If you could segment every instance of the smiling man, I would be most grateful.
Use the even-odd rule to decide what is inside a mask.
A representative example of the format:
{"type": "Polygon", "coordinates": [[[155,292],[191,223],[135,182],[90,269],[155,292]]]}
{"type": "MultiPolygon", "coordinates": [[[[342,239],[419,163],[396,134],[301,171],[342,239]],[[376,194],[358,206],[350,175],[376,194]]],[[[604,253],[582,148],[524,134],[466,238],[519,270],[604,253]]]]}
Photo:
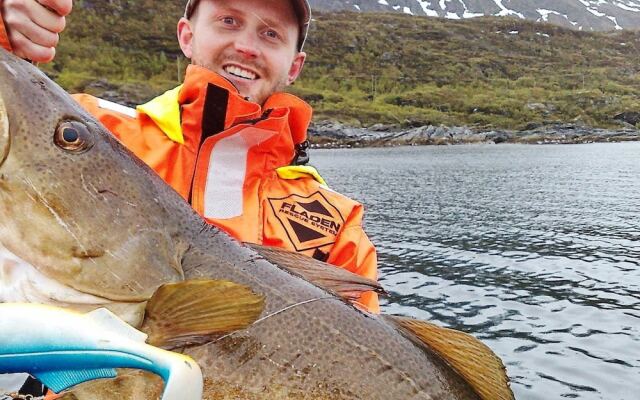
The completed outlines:
{"type": "Polygon", "coordinates": [[[300,73],[306,56],[301,50],[306,33],[310,16],[308,7],[304,1],[263,0],[258,2],[250,0],[228,1],[195,1],[189,2],[183,19],[178,22],[178,39],[185,56],[191,59],[193,63],[218,73],[231,81],[241,94],[253,102],[263,104],[271,94],[282,91],[286,86],[294,82],[300,73]]]}
{"type": "MultiPolygon", "coordinates": [[[[177,26],[178,41],[183,52],[193,62],[187,69],[183,84],[134,109],[83,94],[74,97],[95,116],[125,145],[150,166],[207,220],[241,241],[277,247],[305,254],[372,279],[377,279],[375,250],[362,228],[362,205],[329,189],[315,169],[307,165],[307,128],[311,118],[311,107],[297,97],[283,92],[301,73],[306,56],[302,51],[310,21],[310,9],[307,0],[189,0],[177,26]]],[[[60,32],[65,28],[65,17],[71,10],[71,0],[0,0],[0,45],[24,58],[44,62],[53,59],[60,32]]],[[[379,309],[376,293],[365,293],[357,305],[374,312],[379,309]]]]}

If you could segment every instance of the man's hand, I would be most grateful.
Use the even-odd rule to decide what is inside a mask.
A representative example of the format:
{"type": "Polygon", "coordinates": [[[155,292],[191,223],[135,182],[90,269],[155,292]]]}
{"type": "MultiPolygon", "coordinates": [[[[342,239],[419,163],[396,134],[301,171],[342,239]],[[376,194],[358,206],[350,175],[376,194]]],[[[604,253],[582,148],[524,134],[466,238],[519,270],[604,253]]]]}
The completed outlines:
{"type": "Polygon", "coordinates": [[[59,40],[59,34],[65,27],[65,18],[72,10],[72,0],[0,0],[0,10],[14,54],[20,57],[37,62],[49,62],[55,57],[55,49],[59,40]]]}

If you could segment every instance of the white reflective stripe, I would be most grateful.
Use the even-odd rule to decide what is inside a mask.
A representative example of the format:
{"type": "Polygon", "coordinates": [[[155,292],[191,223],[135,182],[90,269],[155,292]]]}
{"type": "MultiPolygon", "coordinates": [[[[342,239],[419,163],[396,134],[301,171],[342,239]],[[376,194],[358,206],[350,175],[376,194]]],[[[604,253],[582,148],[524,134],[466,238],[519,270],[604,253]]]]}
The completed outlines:
{"type": "Polygon", "coordinates": [[[109,110],[117,112],[125,115],[131,118],[137,118],[137,112],[135,109],[131,108],[112,102],[102,99],[98,99],[98,107],[109,110]]]}
{"type": "Polygon", "coordinates": [[[206,182],[204,192],[204,217],[215,219],[228,219],[243,215],[243,188],[246,174],[248,154],[250,149],[273,136],[276,132],[250,127],[221,140],[216,144],[210,155],[206,182]]]}

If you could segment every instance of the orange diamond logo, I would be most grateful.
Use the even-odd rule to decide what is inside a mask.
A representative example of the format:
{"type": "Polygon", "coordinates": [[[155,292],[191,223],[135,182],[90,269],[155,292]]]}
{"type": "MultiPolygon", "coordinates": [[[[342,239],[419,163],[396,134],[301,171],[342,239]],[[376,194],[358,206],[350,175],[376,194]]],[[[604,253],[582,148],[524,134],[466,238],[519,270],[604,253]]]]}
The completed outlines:
{"type": "Polygon", "coordinates": [[[269,199],[270,204],[275,216],[282,225],[292,243],[297,251],[303,251],[320,248],[334,243],[337,235],[344,223],[344,219],[336,207],[331,204],[322,193],[316,192],[309,196],[291,195],[285,198],[269,199]]]}

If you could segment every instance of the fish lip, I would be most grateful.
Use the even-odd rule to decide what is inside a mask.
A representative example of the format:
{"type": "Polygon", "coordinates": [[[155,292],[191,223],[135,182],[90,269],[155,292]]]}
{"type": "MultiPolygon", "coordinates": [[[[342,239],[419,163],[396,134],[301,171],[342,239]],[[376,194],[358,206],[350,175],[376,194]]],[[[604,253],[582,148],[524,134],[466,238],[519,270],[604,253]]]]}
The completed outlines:
{"type": "Polygon", "coordinates": [[[77,307],[106,306],[117,304],[138,304],[144,302],[148,299],[120,298],[84,288],[77,288],[68,282],[56,279],[47,275],[32,264],[9,249],[0,241],[0,276],[4,276],[0,284],[0,300],[8,289],[16,294],[11,298],[11,302],[38,302],[55,306],[77,307]]]}

